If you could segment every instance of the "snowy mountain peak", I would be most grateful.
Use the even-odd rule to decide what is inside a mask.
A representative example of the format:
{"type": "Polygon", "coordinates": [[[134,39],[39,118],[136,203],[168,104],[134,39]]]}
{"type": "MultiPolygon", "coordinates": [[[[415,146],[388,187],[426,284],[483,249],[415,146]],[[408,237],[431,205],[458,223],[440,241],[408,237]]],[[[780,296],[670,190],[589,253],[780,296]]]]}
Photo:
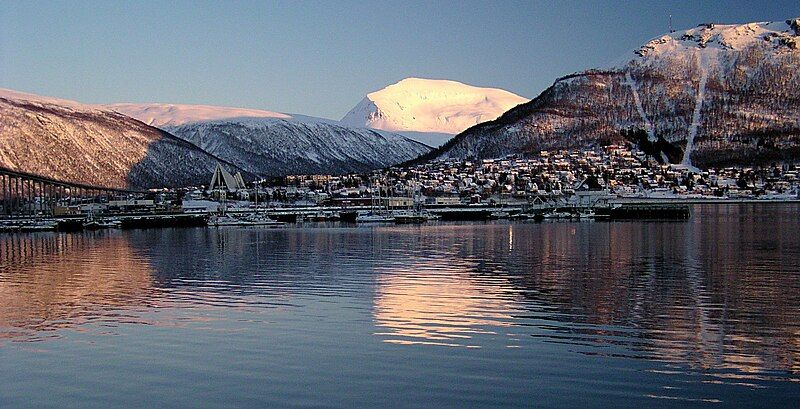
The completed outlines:
{"type": "Polygon", "coordinates": [[[687,30],[665,34],[649,42],[609,69],[592,69],[562,77],[532,101],[514,108],[496,120],[475,126],[456,136],[442,147],[423,158],[500,157],[511,154],[526,154],[542,150],[571,149],[613,144],[634,144],[659,161],[699,167],[751,165],[782,162],[795,163],[800,156],[800,101],[797,97],[800,87],[800,17],[782,21],[727,25],[703,24],[687,30]]]}
{"type": "Polygon", "coordinates": [[[634,52],[643,57],[695,48],[700,49],[733,50],[740,51],[757,43],[772,45],[777,51],[798,50],[800,46],[800,17],[782,22],[760,22],[726,25],[710,23],[701,24],[694,28],[667,34],[652,40],[634,52]]]}
{"type": "Polygon", "coordinates": [[[476,124],[495,119],[505,111],[529,100],[502,89],[477,87],[450,80],[436,80],[411,77],[404,79],[368,95],[343,117],[342,122],[347,125],[399,132],[427,132],[454,135],[476,124]]]}

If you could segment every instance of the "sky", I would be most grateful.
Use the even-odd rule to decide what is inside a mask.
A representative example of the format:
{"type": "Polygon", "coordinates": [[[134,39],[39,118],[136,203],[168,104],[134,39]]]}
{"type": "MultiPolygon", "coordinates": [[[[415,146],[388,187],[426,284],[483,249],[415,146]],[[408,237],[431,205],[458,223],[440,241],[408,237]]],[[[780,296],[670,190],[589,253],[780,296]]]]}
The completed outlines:
{"type": "Polygon", "coordinates": [[[676,29],[690,28],[704,22],[733,23],[781,20],[800,16],[799,1],[526,1],[346,1],[96,1],[31,1],[1,0],[0,5],[0,87],[89,103],[138,102],[187,103],[253,108],[339,119],[367,94],[407,77],[450,79],[474,85],[502,88],[531,99],[560,76],[589,68],[606,66],[668,30],[670,13],[676,29]]]}

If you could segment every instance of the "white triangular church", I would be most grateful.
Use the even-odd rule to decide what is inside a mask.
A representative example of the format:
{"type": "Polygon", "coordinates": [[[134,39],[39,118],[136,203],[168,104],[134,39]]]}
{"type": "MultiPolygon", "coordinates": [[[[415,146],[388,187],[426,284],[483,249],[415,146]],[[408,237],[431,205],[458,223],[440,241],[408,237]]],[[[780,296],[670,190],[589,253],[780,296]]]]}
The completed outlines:
{"type": "Polygon", "coordinates": [[[218,163],[214,172],[209,186],[209,190],[225,190],[229,192],[235,192],[246,189],[246,185],[240,172],[238,172],[234,175],[232,175],[227,171],[218,163]]]}

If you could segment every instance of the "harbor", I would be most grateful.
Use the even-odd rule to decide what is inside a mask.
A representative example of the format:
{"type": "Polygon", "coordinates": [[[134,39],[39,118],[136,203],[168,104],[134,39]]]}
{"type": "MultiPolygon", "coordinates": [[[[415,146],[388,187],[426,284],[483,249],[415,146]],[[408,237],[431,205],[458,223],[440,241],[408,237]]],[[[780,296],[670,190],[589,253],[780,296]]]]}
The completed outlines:
{"type": "Polygon", "coordinates": [[[182,212],[141,214],[77,215],[66,217],[20,217],[0,220],[0,232],[75,231],[88,230],[199,227],[205,226],[216,228],[235,226],[244,227],[287,227],[326,222],[335,222],[341,225],[406,224],[429,223],[433,222],[509,220],[516,221],[609,221],[631,219],[674,220],[688,219],[691,215],[690,206],[686,204],[666,203],[621,203],[599,207],[579,207],[571,206],[527,208],[522,206],[490,207],[484,206],[378,210],[367,208],[326,208],[312,207],[228,210],[225,214],[213,213],[182,212]]]}
{"type": "Polygon", "coordinates": [[[419,191],[403,196],[391,195],[386,187],[379,184],[365,191],[367,196],[320,201],[305,200],[275,201],[277,195],[261,189],[258,183],[246,184],[241,175],[228,173],[222,166],[217,166],[207,187],[180,192],[172,190],[139,191],[107,188],[70,183],[0,168],[0,186],[3,190],[0,204],[0,232],[73,231],[85,230],[193,227],[287,227],[318,222],[337,222],[343,225],[402,224],[459,221],[482,221],[506,219],[518,221],[608,221],[628,219],[681,220],[692,216],[687,201],[661,198],[637,198],[623,197],[604,188],[591,187],[585,180],[567,194],[529,195],[521,198],[501,193],[482,200],[465,200],[449,197],[424,197],[419,191]]]}

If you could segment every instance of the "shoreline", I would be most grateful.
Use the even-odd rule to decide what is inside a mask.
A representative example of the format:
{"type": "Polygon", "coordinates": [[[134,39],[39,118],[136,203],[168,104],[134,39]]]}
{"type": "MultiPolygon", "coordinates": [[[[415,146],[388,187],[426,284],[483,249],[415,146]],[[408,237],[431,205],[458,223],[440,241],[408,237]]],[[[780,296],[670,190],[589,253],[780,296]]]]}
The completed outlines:
{"type": "MultiPolygon", "coordinates": [[[[98,230],[128,230],[197,227],[215,228],[234,227],[265,228],[297,228],[308,227],[309,223],[337,223],[345,227],[356,226],[383,226],[405,224],[394,220],[379,222],[357,222],[353,220],[321,220],[305,219],[300,215],[317,212],[320,208],[336,214],[337,209],[342,214],[356,211],[352,209],[295,207],[286,208],[258,209],[271,217],[290,216],[296,217],[297,221],[278,222],[274,225],[266,226],[244,224],[227,226],[217,226],[209,223],[210,213],[117,214],[100,217],[107,222],[103,227],[87,227],[87,218],[83,216],[61,217],[38,217],[0,219],[0,234],[44,232],[72,232],[98,230]],[[43,225],[48,227],[36,228],[43,225]]],[[[608,222],[637,220],[644,221],[668,221],[690,220],[692,211],[688,206],[703,205],[799,205],[800,199],[728,199],[694,198],[689,199],[673,198],[616,198],[608,203],[612,206],[617,206],[621,210],[614,215],[589,219],[575,215],[567,217],[558,217],[555,221],[588,221],[608,222]]],[[[523,204],[507,204],[503,207],[495,206],[429,207],[427,211],[439,215],[443,222],[462,222],[466,221],[479,222],[508,219],[512,222],[541,222],[542,220],[524,216],[523,204]],[[508,212],[505,217],[491,217],[498,210],[508,212]]],[[[438,224],[438,220],[426,220],[412,224],[438,224]]],[[[256,209],[249,209],[239,214],[256,213],[256,209]]]]}

